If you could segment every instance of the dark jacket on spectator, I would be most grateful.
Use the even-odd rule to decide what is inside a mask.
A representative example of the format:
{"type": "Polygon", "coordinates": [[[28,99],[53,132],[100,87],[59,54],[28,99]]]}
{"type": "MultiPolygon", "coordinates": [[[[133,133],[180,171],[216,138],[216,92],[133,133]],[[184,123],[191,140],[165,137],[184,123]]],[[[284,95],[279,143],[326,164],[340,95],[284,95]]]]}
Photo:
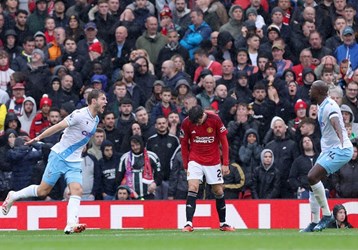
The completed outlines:
{"type": "Polygon", "coordinates": [[[174,197],[174,199],[186,199],[187,194],[188,190],[187,174],[183,167],[182,156],[180,149],[178,147],[178,151],[174,158],[172,168],[170,172],[168,196],[170,197],[174,197]]]}
{"type": "Polygon", "coordinates": [[[337,172],[333,175],[333,183],[337,192],[337,195],[341,198],[358,198],[358,184],[357,180],[358,176],[358,160],[356,159],[350,161],[346,164],[337,172]]]}

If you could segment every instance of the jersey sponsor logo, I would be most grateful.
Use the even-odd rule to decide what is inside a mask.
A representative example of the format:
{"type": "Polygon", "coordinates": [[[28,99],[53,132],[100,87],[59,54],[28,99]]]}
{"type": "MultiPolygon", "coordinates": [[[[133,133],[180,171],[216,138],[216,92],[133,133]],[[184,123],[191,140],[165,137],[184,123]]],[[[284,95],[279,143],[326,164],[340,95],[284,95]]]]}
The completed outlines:
{"type": "Polygon", "coordinates": [[[197,136],[192,140],[196,143],[201,143],[205,144],[212,143],[214,142],[215,138],[214,136],[205,136],[203,137],[197,136]]]}
{"type": "Polygon", "coordinates": [[[82,131],[81,133],[83,133],[81,134],[87,137],[91,137],[95,134],[94,133],[86,131],[82,131]]]}
{"type": "Polygon", "coordinates": [[[213,128],[209,127],[207,129],[207,133],[212,133],[213,132],[213,128]]]}
{"type": "Polygon", "coordinates": [[[222,132],[226,131],[226,127],[223,125],[224,126],[220,127],[220,133],[224,133],[222,132]]]}

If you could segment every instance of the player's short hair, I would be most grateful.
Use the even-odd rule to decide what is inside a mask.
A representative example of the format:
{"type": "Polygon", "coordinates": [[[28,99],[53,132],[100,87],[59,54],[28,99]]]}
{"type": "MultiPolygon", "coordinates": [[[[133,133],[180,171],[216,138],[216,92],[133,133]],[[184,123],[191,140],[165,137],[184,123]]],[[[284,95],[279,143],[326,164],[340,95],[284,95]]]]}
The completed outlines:
{"type": "Polygon", "coordinates": [[[93,89],[88,95],[87,99],[87,103],[90,104],[92,103],[92,99],[98,99],[100,95],[105,95],[105,92],[101,90],[93,89]]]}
{"type": "Polygon", "coordinates": [[[204,113],[204,109],[199,105],[197,105],[193,107],[189,110],[188,115],[189,119],[191,122],[196,124],[202,117],[204,113]]]}

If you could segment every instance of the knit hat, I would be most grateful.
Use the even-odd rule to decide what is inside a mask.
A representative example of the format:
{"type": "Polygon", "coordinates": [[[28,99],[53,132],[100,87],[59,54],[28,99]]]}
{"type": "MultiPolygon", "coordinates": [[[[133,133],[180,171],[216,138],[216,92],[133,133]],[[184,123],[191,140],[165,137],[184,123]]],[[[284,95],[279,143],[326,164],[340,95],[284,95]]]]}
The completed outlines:
{"type": "Polygon", "coordinates": [[[45,57],[45,56],[43,51],[40,49],[34,49],[32,53],[32,55],[37,54],[39,54],[41,57],[43,61],[45,57]]]}
{"type": "Polygon", "coordinates": [[[89,46],[89,51],[98,52],[96,53],[102,54],[103,52],[103,48],[100,42],[96,42],[92,44],[89,46]]]}
{"type": "Polygon", "coordinates": [[[62,57],[62,64],[68,60],[72,60],[73,62],[73,57],[70,55],[66,53],[66,55],[65,53],[62,57]]]}
{"type": "Polygon", "coordinates": [[[307,103],[302,100],[303,99],[298,99],[295,104],[294,107],[295,112],[297,112],[297,110],[302,109],[307,109],[307,103]]]}
{"type": "Polygon", "coordinates": [[[283,16],[284,14],[284,13],[283,9],[277,6],[273,8],[271,12],[271,15],[275,14],[276,12],[280,12],[283,16]]]}
{"type": "Polygon", "coordinates": [[[160,18],[162,19],[163,17],[167,17],[172,18],[172,13],[168,5],[164,5],[163,9],[160,11],[160,18]]]}
{"type": "Polygon", "coordinates": [[[15,36],[13,37],[17,37],[17,35],[16,31],[12,29],[8,29],[5,33],[5,35],[4,33],[5,38],[10,35],[15,36]]]}
{"type": "Polygon", "coordinates": [[[33,37],[35,38],[39,36],[41,36],[45,38],[46,38],[45,34],[43,32],[39,31],[35,33],[33,37]]]}
{"type": "Polygon", "coordinates": [[[277,32],[280,36],[280,29],[277,25],[273,24],[269,25],[267,29],[267,33],[272,32],[270,31],[274,31],[277,32]]]}
{"type": "Polygon", "coordinates": [[[43,105],[47,105],[51,107],[52,105],[52,101],[48,96],[47,94],[44,94],[41,99],[40,102],[40,109],[42,109],[43,105]]]}
{"type": "Polygon", "coordinates": [[[251,7],[246,10],[246,15],[248,18],[249,14],[253,14],[257,16],[258,14],[257,15],[257,10],[253,7],[251,7]]]}

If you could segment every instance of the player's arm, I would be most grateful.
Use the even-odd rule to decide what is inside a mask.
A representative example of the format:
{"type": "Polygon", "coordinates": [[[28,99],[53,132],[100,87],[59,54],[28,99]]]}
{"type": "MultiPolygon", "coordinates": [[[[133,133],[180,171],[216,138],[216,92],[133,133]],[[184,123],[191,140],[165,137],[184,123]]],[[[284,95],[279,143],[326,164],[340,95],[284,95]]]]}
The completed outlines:
{"type": "Polygon", "coordinates": [[[182,155],[183,166],[185,170],[188,168],[189,154],[189,138],[188,131],[183,121],[182,127],[181,125],[180,136],[180,140],[182,155]]]}
{"type": "Polygon", "coordinates": [[[337,113],[334,113],[329,116],[330,120],[331,123],[343,147],[343,138],[342,129],[340,125],[338,115],[337,113]]]}
{"type": "Polygon", "coordinates": [[[38,136],[25,143],[27,145],[31,144],[35,142],[38,142],[45,138],[50,136],[68,127],[69,126],[65,119],[60,122],[52,126],[47,129],[42,133],[38,136]]]}

